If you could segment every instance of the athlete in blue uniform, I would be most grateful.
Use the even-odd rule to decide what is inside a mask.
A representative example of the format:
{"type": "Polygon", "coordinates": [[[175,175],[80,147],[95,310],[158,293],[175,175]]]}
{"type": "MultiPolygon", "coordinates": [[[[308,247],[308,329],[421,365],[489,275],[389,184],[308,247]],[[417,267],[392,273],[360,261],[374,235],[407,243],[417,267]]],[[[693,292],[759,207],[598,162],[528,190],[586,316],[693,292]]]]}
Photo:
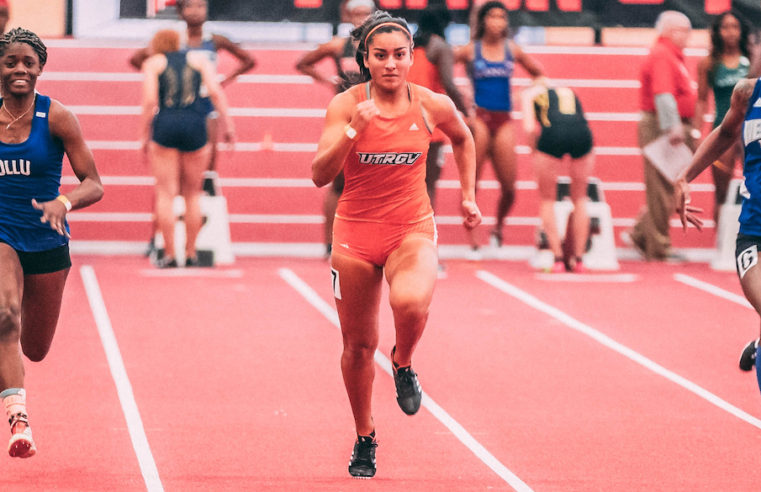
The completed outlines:
{"type": "MultiPolygon", "coordinates": [[[[736,263],[737,271],[744,294],[756,311],[761,315],[761,269],[758,265],[759,253],[761,246],[761,78],[759,79],[742,79],[736,85],[732,93],[730,107],[720,125],[714,129],[696,151],[691,165],[686,171],[683,178],[678,180],[675,193],[677,206],[682,222],[685,227],[688,222],[702,230],[702,220],[696,215],[703,210],[689,206],[690,199],[688,183],[716,160],[742,136],[745,150],[743,200],[741,212],[739,219],[740,227],[736,243],[736,263]]],[[[761,387],[761,357],[758,353],[758,339],[748,343],[742,352],[739,365],[742,370],[750,371],[755,363],[760,391],[761,387]]]]}
{"type": "MultiPolygon", "coordinates": [[[[499,1],[489,1],[482,5],[477,14],[474,40],[457,50],[455,56],[456,61],[465,63],[472,83],[476,109],[474,118],[469,118],[469,124],[475,140],[478,178],[482,173],[484,164],[487,158],[491,160],[495,175],[500,184],[501,192],[496,214],[496,224],[491,233],[492,241],[501,247],[503,222],[514,202],[517,171],[517,155],[515,151],[514,131],[511,122],[511,112],[513,108],[511,97],[511,80],[516,62],[535,78],[542,75],[542,68],[508,37],[509,29],[507,8],[499,1]]],[[[471,238],[473,249],[478,247],[475,239],[471,238]]]]}
{"type": "Polygon", "coordinates": [[[68,246],[69,228],[65,218],[68,211],[92,204],[102,197],[103,189],[90,151],[84,141],[79,124],[74,114],[58,102],[35,92],[35,85],[47,59],[46,47],[34,33],[17,27],[0,38],[0,89],[4,97],[0,102],[0,393],[11,428],[9,456],[25,458],[35,455],[36,450],[27,416],[22,353],[33,361],[41,361],[48,353],[57,325],[65,282],[71,265],[68,246]],[[64,194],[59,192],[64,152],[81,184],[64,194]]]}
{"type": "Polygon", "coordinates": [[[158,225],[165,243],[165,256],[157,261],[158,267],[176,267],[173,200],[178,192],[182,194],[185,204],[186,245],[185,250],[186,266],[198,266],[195,243],[202,224],[200,200],[202,174],[208,159],[209,147],[207,141],[205,108],[199,98],[202,85],[206,86],[209,94],[225,123],[225,138],[231,144],[234,137],[234,127],[228,113],[226,99],[220,85],[216,80],[212,66],[204,56],[195,51],[179,51],[179,34],[172,30],[162,30],[155,35],[151,44],[154,55],[143,63],[144,82],[143,87],[142,135],[143,147],[149,154],[151,165],[156,181],[156,209],[158,225]]]}
{"type": "MultiPolygon", "coordinates": [[[[178,15],[186,24],[187,29],[182,37],[181,48],[188,50],[199,50],[210,60],[215,71],[219,52],[225,51],[239,61],[235,68],[224,76],[220,83],[223,88],[233,82],[238,76],[247,72],[255,67],[256,61],[245,49],[225,36],[206,32],[203,27],[207,19],[208,11],[207,0],[177,0],[178,15]]],[[[204,191],[210,195],[218,194],[217,156],[218,128],[218,113],[205,92],[202,92],[202,99],[208,117],[207,122],[207,135],[210,145],[207,168],[201,185],[204,191]]],[[[130,57],[129,62],[135,69],[141,70],[143,62],[154,54],[148,46],[137,51],[130,57]]],[[[157,227],[155,216],[151,233],[151,238],[146,253],[146,257],[155,251],[153,240],[157,227]]]]}
{"type": "MultiPolygon", "coordinates": [[[[208,12],[208,5],[207,0],[177,0],[176,4],[179,16],[186,24],[187,28],[181,41],[181,49],[200,51],[208,58],[215,70],[219,51],[225,51],[237,59],[238,65],[220,81],[220,86],[225,87],[234,81],[238,76],[252,70],[256,65],[256,61],[245,49],[225,36],[205,31],[203,26],[207,20],[208,12]]],[[[218,140],[217,115],[207,93],[202,90],[202,100],[208,112],[208,139],[212,144],[208,168],[209,172],[216,172],[216,144],[218,140]]],[[[140,70],[144,61],[154,53],[147,47],[134,53],[128,62],[135,68],[140,70]]]]}

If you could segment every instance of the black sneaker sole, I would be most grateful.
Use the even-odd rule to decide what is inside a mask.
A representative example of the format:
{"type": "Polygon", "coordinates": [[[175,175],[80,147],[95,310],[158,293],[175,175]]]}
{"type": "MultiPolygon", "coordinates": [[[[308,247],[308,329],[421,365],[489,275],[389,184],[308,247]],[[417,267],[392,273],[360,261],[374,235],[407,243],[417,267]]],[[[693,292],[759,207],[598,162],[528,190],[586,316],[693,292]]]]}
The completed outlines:
{"type": "Polygon", "coordinates": [[[756,361],[756,357],[757,345],[758,340],[753,340],[746,345],[743,350],[740,357],[739,364],[739,368],[743,371],[747,372],[752,370],[755,365],[756,361]]]}
{"type": "Polygon", "coordinates": [[[353,472],[350,467],[349,472],[353,479],[361,479],[368,480],[373,478],[376,472],[375,470],[354,470],[353,472]]]}

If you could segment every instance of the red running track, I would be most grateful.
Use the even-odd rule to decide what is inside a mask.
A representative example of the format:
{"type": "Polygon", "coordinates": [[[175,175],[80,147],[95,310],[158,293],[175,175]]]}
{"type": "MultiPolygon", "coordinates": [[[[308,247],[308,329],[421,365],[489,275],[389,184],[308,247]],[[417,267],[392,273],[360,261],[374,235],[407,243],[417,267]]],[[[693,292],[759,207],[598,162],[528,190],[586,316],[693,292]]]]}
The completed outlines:
{"type": "MultiPolygon", "coordinates": [[[[378,366],[373,407],[379,438],[377,478],[369,482],[351,480],[346,470],[352,442],[352,421],[339,370],[340,333],[334,324],[328,266],[320,260],[244,259],[229,269],[158,271],[139,258],[75,257],[58,332],[50,357],[40,364],[27,363],[30,412],[40,454],[27,462],[6,458],[4,488],[12,490],[212,490],[512,490],[582,491],[591,490],[756,490],[754,453],[761,430],[759,396],[754,374],[740,373],[735,364],[740,347],[757,333],[758,317],[746,307],[684,283],[685,278],[706,283],[737,297],[741,293],[734,274],[713,272],[706,265],[672,266],[626,263],[626,274],[577,276],[535,274],[525,263],[450,261],[437,287],[428,326],[414,359],[424,389],[426,405],[416,417],[405,417],[395,404],[392,378],[378,366]],[[149,449],[135,452],[126,422],[98,333],[106,313],[149,449]],[[147,486],[137,459],[155,464],[154,481],[147,486]],[[95,306],[100,293],[103,311],[88,306],[88,297],[95,306]]],[[[380,354],[387,354],[394,342],[391,317],[385,297],[381,309],[380,354]]]]}

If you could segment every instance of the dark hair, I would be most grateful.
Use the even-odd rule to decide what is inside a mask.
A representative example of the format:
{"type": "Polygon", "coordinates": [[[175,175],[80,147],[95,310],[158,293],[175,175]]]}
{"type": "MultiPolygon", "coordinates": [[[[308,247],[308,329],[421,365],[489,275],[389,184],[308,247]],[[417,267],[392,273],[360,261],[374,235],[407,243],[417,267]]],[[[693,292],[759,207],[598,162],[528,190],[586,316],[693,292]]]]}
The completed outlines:
{"type": "Polygon", "coordinates": [[[430,39],[431,35],[437,35],[445,39],[445,29],[452,19],[447,9],[439,7],[434,7],[423,11],[418,20],[418,28],[413,39],[415,46],[427,46],[430,39]]]}
{"type": "MultiPolygon", "coordinates": [[[[485,29],[484,20],[488,12],[493,9],[496,8],[502,9],[507,15],[508,9],[502,2],[498,1],[488,1],[482,5],[479,9],[477,14],[476,29],[475,39],[480,39],[483,37],[485,29]]],[[[508,33],[507,31],[504,34],[506,37],[508,33]]]]}
{"type": "MultiPolygon", "coordinates": [[[[189,0],[176,0],[175,5],[178,13],[181,13],[184,7],[185,7],[189,0]]],[[[208,0],[207,1],[207,7],[208,5],[208,0]]]]}
{"type": "Polygon", "coordinates": [[[0,56],[4,55],[10,45],[17,43],[25,43],[31,46],[39,58],[40,67],[44,67],[47,59],[47,52],[46,47],[42,41],[34,32],[18,27],[4,34],[0,40],[0,56]]]}
{"type": "Polygon", "coordinates": [[[723,21],[728,15],[734,17],[739,21],[741,33],[739,43],[739,47],[740,51],[743,56],[749,57],[749,43],[750,27],[747,21],[736,11],[728,11],[716,17],[711,26],[711,50],[710,55],[715,66],[719,62],[724,49],[724,42],[720,33],[720,28],[723,21]]]}
{"type": "Polygon", "coordinates": [[[367,47],[374,36],[380,33],[386,33],[396,31],[405,33],[410,39],[411,49],[413,44],[409,27],[404,19],[397,17],[393,17],[387,12],[379,10],[370,15],[361,26],[354,29],[351,33],[352,38],[358,42],[355,57],[360,70],[360,82],[365,82],[371,79],[370,73],[364,62],[364,58],[367,53],[367,47]],[[373,29],[382,24],[388,24],[381,27],[376,30],[373,29]]]}

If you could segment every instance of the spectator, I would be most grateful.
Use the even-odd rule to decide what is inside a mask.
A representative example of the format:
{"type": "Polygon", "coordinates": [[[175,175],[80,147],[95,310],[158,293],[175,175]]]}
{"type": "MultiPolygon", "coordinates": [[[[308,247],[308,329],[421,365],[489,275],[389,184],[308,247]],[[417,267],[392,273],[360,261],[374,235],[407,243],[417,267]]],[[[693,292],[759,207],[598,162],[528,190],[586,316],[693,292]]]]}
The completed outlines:
{"type": "MultiPolygon", "coordinates": [[[[690,122],[694,116],[697,95],[686,67],[683,51],[691,31],[691,23],[685,15],[676,11],[664,11],[658,17],[655,27],[659,35],[642,65],[640,73],[640,107],[642,111],[638,129],[639,146],[642,148],[664,134],[668,135],[669,144],[675,146],[685,143],[693,150],[695,146],[693,128],[690,122]]],[[[660,261],[682,259],[671,251],[669,220],[674,211],[673,193],[674,189],[673,183],[663,176],[649,159],[644,156],[644,176],[646,191],[646,204],[641,211],[633,229],[623,235],[623,239],[632,244],[645,259],[660,261]]]]}

